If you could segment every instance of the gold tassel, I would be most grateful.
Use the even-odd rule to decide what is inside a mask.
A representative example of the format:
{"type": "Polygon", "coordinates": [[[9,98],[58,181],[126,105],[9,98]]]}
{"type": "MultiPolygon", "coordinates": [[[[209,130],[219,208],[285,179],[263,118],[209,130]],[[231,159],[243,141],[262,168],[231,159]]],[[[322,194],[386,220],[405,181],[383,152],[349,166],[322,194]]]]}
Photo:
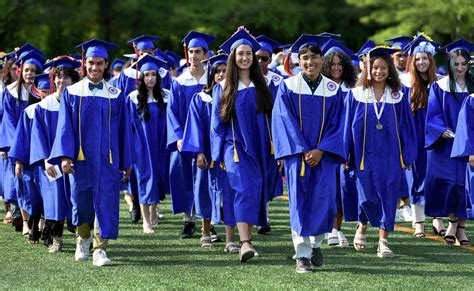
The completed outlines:
{"type": "Polygon", "coordinates": [[[402,154],[400,154],[400,160],[402,168],[405,169],[406,168],[403,158],[402,154]]]}
{"type": "Polygon", "coordinates": [[[83,154],[82,146],[80,146],[77,160],[80,161],[84,161],[85,159],[84,152],[83,154]]]}
{"type": "Polygon", "coordinates": [[[300,176],[303,177],[305,176],[305,166],[304,157],[302,157],[302,161],[301,165],[300,176]]]}
{"type": "Polygon", "coordinates": [[[271,153],[271,155],[274,155],[274,146],[272,141],[270,141],[271,153]]]}
{"type": "Polygon", "coordinates": [[[237,163],[240,161],[238,155],[236,147],[234,145],[234,162],[237,163]]]}
{"type": "Polygon", "coordinates": [[[362,157],[360,165],[360,169],[361,171],[365,170],[365,168],[364,157],[362,157]]]}
{"type": "Polygon", "coordinates": [[[110,164],[113,164],[112,155],[112,153],[110,149],[109,152],[109,160],[110,164]]]}
{"type": "Polygon", "coordinates": [[[214,160],[212,160],[210,164],[209,168],[212,168],[210,169],[214,168],[214,160]]]}

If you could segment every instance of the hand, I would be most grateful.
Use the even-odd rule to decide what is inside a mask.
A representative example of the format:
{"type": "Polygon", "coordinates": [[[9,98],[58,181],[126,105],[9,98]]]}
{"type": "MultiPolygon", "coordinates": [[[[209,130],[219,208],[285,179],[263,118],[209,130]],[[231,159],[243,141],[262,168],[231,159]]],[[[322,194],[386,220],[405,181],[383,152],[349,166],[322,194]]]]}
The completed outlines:
{"type": "Polygon", "coordinates": [[[204,154],[205,153],[198,153],[196,159],[198,169],[199,168],[203,170],[207,169],[208,165],[207,160],[204,154]]]}
{"type": "Polygon", "coordinates": [[[23,165],[20,161],[16,161],[15,164],[15,174],[17,177],[21,177],[23,174],[23,165]]]}
{"type": "Polygon", "coordinates": [[[350,168],[349,163],[344,163],[346,164],[341,164],[341,167],[345,170],[349,170],[350,168]]]}
{"type": "Polygon", "coordinates": [[[181,152],[183,143],[183,140],[181,139],[177,141],[177,148],[179,152],[181,152]]]}
{"type": "Polygon", "coordinates": [[[471,167],[474,167],[474,155],[470,155],[469,158],[469,163],[471,167]]]}
{"type": "Polygon", "coordinates": [[[53,178],[56,178],[56,172],[54,168],[54,165],[48,163],[46,158],[45,160],[44,158],[44,161],[45,169],[48,175],[53,178]]]}
{"type": "Polygon", "coordinates": [[[124,170],[125,174],[122,178],[121,181],[123,183],[124,183],[128,181],[130,176],[131,176],[131,168],[127,168],[124,170]]]}
{"type": "Polygon", "coordinates": [[[455,134],[450,130],[445,130],[447,131],[443,132],[442,137],[446,139],[453,138],[455,137],[455,134]]]}
{"type": "Polygon", "coordinates": [[[73,168],[74,165],[71,159],[67,158],[63,158],[61,164],[61,166],[63,173],[70,174],[74,173],[75,172],[73,168]]]}
{"type": "Polygon", "coordinates": [[[8,159],[8,153],[4,151],[0,151],[0,154],[3,159],[6,160],[8,159]]]}
{"type": "Polygon", "coordinates": [[[279,172],[282,172],[284,165],[284,164],[283,160],[277,160],[277,163],[279,172]]]}
{"type": "Polygon", "coordinates": [[[315,149],[304,153],[305,160],[307,164],[311,167],[314,167],[318,165],[324,153],[324,151],[317,149],[315,149]]]}

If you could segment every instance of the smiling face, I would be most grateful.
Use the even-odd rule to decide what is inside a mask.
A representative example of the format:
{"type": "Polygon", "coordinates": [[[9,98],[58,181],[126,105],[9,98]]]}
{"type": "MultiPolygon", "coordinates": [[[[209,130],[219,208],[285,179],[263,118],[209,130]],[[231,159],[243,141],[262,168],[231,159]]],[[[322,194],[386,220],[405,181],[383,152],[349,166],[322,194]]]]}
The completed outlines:
{"type": "Polygon", "coordinates": [[[238,69],[242,70],[246,70],[250,69],[251,66],[253,61],[253,55],[252,48],[248,45],[240,45],[236,47],[235,52],[235,59],[238,69]]]}
{"type": "Polygon", "coordinates": [[[371,76],[373,81],[381,83],[386,81],[389,75],[389,66],[387,62],[383,59],[382,58],[379,58],[375,59],[371,67],[371,76]]]}
{"type": "Polygon", "coordinates": [[[454,62],[455,73],[457,78],[464,78],[467,72],[469,67],[468,60],[465,59],[464,56],[460,55],[457,55],[454,62]]]}
{"type": "Polygon", "coordinates": [[[33,76],[35,76],[37,72],[37,69],[35,65],[33,64],[24,64],[23,67],[21,74],[23,79],[26,84],[31,84],[35,81],[34,80],[33,76]]]}
{"type": "Polygon", "coordinates": [[[204,51],[203,48],[199,47],[194,47],[196,48],[189,48],[187,54],[188,52],[188,60],[190,65],[193,66],[203,66],[202,61],[206,59],[207,59],[207,52],[204,51]]]}
{"type": "Polygon", "coordinates": [[[309,78],[311,80],[315,80],[319,75],[321,71],[322,59],[321,55],[313,52],[309,49],[304,52],[305,53],[300,53],[298,62],[299,62],[301,68],[305,76],[309,78]]]}
{"type": "Polygon", "coordinates": [[[59,71],[61,72],[58,72],[54,79],[54,83],[56,87],[58,92],[62,92],[63,89],[68,86],[72,84],[72,78],[64,73],[64,71],[59,71]]]}
{"type": "Polygon", "coordinates": [[[96,57],[88,57],[86,60],[85,69],[86,67],[87,78],[91,81],[95,83],[96,83],[100,82],[103,78],[104,73],[106,68],[107,68],[107,62],[104,58],[96,57]]]}
{"type": "Polygon", "coordinates": [[[157,80],[157,72],[154,70],[150,70],[148,71],[144,71],[143,74],[143,79],[147,89],[153,89],[156,84],[157,80]]]}
{"type": "Polygon", "coordinates": [[[268,66],[271,62],[272,59],[270,53],[266,51],[262,50],[258,50],[260,51],[257,51],[256,56],[263,74],[264,74],[265,76],[268,71],[268,66]]]}
{"type": "Polygon", "coordinates": [[[343,73],[343,67],[342,60],[336,55],[334,55],[331,61],[331,65],[330,76],[331,79],[336,82],[339,83],[341,82],[343,73]]]}
{"type": "Polygon", "coordinates": [[[422,74],[426,74],[428,71],[430,65],[430,61],[427,53],[423,52],[419,53],[418,52],[415,56],[415,65],[418,72],[422,74]]]}

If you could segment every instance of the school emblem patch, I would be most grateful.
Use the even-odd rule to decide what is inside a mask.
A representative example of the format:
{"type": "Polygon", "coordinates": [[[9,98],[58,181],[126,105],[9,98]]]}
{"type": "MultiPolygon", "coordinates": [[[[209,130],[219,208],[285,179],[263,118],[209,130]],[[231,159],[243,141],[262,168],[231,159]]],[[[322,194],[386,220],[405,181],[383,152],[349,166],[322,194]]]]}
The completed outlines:
{"type": "Polygon", "coordinates": [[[109,87],[109,91],[111,94],[115,94],[119,91],[117,89],[113,87],[109,87]]]}
{"type": "Polygon", "coordinates": [[[335,90],[337,86],[336,85],[335,83],[331,82],[330,81],[327,85],[328,90],[333,91],[335,90]]]}
{"type": "Polygon", "coordinates": [[[165,73],[164,69],[162,68],[159,69],[159,74],[162,75],[165,73]]]}
{"type": "Polygon", "coordinates": [[[272,78],[272,81],[275,82],[279,82],[280,80],[280,78],[276,75],[275,74],[272,78]]]}
{"type": "Polygon", "coordinates": [[[396,100],[398,100],[401,96],[399,92],[398,91],[396,92],[392,92],[392,94],[391,94],[393,99],[396,100]]]}

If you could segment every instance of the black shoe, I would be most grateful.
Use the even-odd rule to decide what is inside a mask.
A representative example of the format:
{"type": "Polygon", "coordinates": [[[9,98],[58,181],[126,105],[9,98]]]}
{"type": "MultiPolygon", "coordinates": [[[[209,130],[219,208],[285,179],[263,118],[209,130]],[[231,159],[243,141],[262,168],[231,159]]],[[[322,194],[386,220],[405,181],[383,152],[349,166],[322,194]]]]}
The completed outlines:
{"type": "Polygon", "coordinates": [[[15,231],[20,232],[23,230],[23,221],[21,216],[16,216],[12,218],[12,226],[15,227],[15,231]]]}
{"type": "Polygon", "coordinates": [[[322,248],[314,248],[312,249],[311,264],[316,267],[321,267],[323,264],[323,255],[321,249],[322,248]]]}
{"type": "Polygon", "coordinates": [[[271,228],[269,224],[268,226],[260,227],[258,227],[257,232],[258,234],[262,234],[264,235],[271,231],[271,228]]]}
{"type": "Polygon", "coordinates": [[[134,207],[130,213],[131,217],[131,218],[132,223],[138,223],[141,217],[141,215],[139,209],[138,209],[134,207]]]}
{"type": "Polygon", "coordinates": [[[195,223],[193,222],[185,222],[182,233],[181,232],[181,236],[180,234],[181,239],[187,239],[192,238],[192,236],[195,230],[195,223]]]}
{"type": "Polygon", "coordinates": [[[222,240],[218,234],[217,233],[213,225],[211,225],[210,230],[211,238],[211,242],[213,243],[218,242],[222,242],[222,240]]]}
{"type": "Polygon", "coordinates": [[[68,219],[67,222],[67,230],[72,233],[75,234],[76,232],[76,226],[73,225],[72,220],[68,219]]]}
{"type": "Polygon", "coordinates": [[[296,259],[296,272],[299,273],[305,273],[312,272],[310,259],[306,258],[298,258],[300,259],[296,259]]]}

